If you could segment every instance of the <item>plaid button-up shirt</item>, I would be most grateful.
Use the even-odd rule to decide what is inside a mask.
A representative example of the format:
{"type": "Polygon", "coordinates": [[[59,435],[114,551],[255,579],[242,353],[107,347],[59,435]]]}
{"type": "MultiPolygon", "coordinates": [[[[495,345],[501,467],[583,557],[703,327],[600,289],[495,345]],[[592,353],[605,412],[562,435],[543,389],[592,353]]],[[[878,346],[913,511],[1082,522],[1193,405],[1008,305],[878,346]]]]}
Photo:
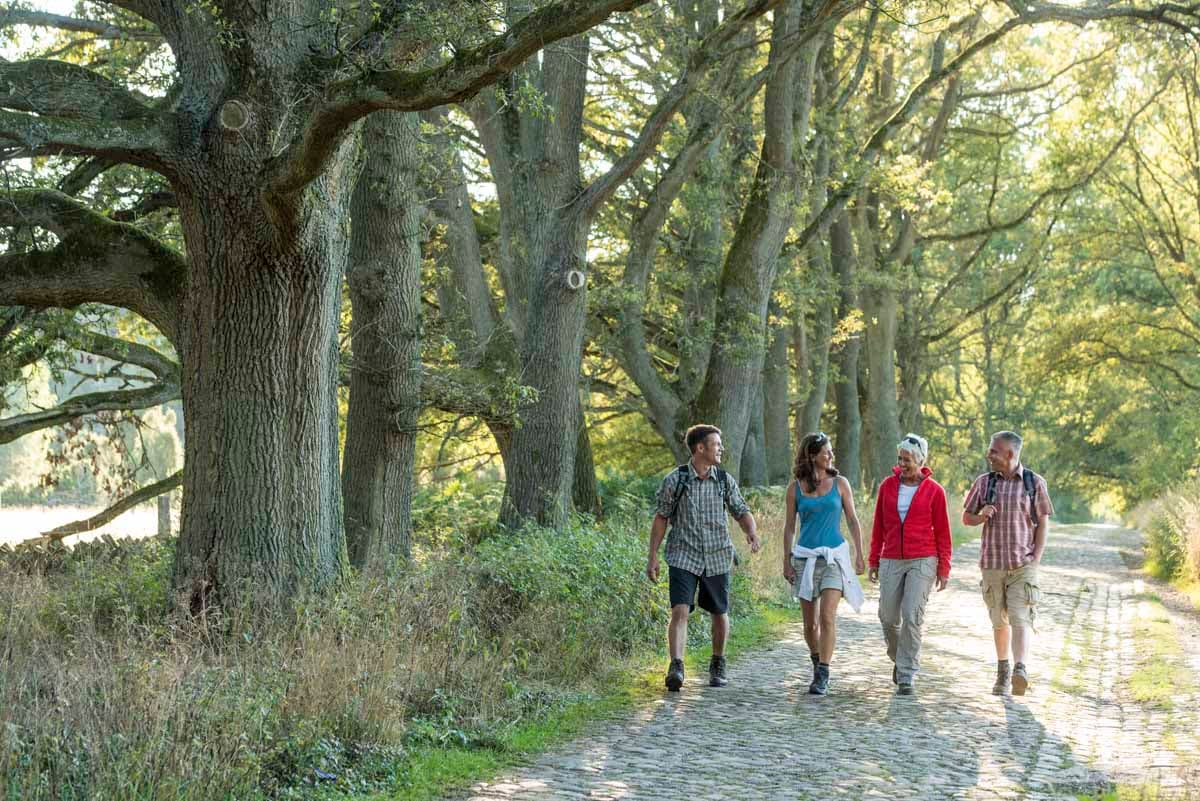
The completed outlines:
{"type": "Polygon", "coordinates": [[[724,505],[715,469],[710,469],[707,477],[701,480],[689,459],[688,465],[688,484],[679,500],[678,507],[672,520],[672,506],[682,475],[678,469],[673,470],[662,481],[656,497],[657,513],[671,522],[672,526],[666,541],[666,563],[700,576],[725,574],[732,569],[734,548],[729,532],[726,510],[738,520],[750,511],[733,476],[726,473],[728,492],[724,505]]]}
{"type": "MultiPolygon", "coordinates": [[[[1031,518],[1030,503],[1024,489],[1023,466],[1019,466],[1013,477],[1005,477],[1002,473],[996,483],[995,514],[982,525],[980,568],[1011,570],[1033,562],[1035,521],[1041,515],[1052,515],[1054,511],[1046,483],[1042,477],[1036,476],[1035,509],[1031,518]]],[[[989,473],[984,473],[975,480],[964,501],[964,509],[976,515],[987,502],[986,498],[989,473]]]]}

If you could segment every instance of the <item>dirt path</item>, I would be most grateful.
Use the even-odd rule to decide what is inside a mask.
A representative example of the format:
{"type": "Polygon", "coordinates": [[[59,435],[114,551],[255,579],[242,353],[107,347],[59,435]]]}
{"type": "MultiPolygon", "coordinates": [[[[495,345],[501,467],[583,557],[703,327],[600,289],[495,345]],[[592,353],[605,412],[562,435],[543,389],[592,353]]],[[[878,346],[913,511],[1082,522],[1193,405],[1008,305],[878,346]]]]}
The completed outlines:
{"type": "Polygon", "coordinates": [[[669,694],[631,719],[607,724],[507,777],[475,787],[467,797],[478,800],[567,798],[700,800],[925,798],[932,799],[1070,799],[1115,785],[1156,786],[1162,797],[1200,796],[1200,644],[1195,622],[1173,614],[1183,652],[1177,669],[1191,673],[1186,694],[1164,709],[1134,702],[1128,685],[1146,643],[1138,640],[1147,616],[1164,613],[1120,556],[1139,547],[1138,533],[1106,526],[1055,526],[1042,571],[1045,592],[1031,666],[1031,693],[1019,699],[991,696],[994,663],[989,626],[978,590],[978,543],[960,546],[950,587],[930,600],[921,675],[915,698],[895,697],[877,620],[874,590],[859,615],[843,608],[830,696],[818,699],[805,694],[811,668],[799,628],[768,649],[745,655],[731,666],[731,686],[714,690],[692,675],[681,694],[669,694]]]}

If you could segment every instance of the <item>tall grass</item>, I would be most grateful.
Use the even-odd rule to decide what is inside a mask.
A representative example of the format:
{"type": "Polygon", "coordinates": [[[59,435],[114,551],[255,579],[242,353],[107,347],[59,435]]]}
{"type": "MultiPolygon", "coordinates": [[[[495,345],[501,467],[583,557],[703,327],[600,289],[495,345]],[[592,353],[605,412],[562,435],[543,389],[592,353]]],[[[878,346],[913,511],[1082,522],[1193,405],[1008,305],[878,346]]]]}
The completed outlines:
{"type": "Polygon", "coordinates": [[[1193,583],[1200,582],[1200,479],[1193,479],[1175,488],[1156,499],[1140,506],[1131,514],[1130,524],[1142,530],[1146,545],[1146,569],[1158,578],[1193,583]]]}
{"type": "MultiPolygon", "coordinates": [[[[526,726],[597,696],[663,647],[667,603],[666,580],[654,586],[642,576],[655,480],[623,479],[602,486],[608,518],[601,524],[579,519],[563,531],[503,532],[492,525],[500,493],[489,486],[423,495],[414,511],[419,533],[413,561],[380,575],[354,576],[331,594],[299,597],[285,612],[265,614],[250,592],[237,608],[219,609],[198,620],[174,613],[169,580],[174,541],[157,538],[96,542],[38,559],[7,558],[0,562],[0,797],[13,801],[96,799],[246,799],[333,798],[396,791],[419,756],[440,747],[494,753],[526,726]]],[[[747,491],[767,549],[752,557],[734,528],[742,559],[733,581],[733,614],[751,614],[761,600],[787,601],[790,589],[781,577],[782,490],[747,491]]],[[[688,632],[694,646],[708,640],[708,625],[692,625],[688,632]]],[[[869,529],[870,501],[859,499],[864,527],[869,529]]]]}
{"type": "MultiPolygon", "coordinates": [[[[383,575],[355,576],[330,595],[301,597],[285,612],[265,614],[250,592],[243,604],[195,620],[172,612],[169,575],[174,542],[158,538],[89,544],[49,561],[10,558],[0,563],[0,795],[12,801],[50,799],[254,799],[343,797],[393,790],[409,756],[443,746],[487,749],[517,728],[593,695],[623,674],[631,657],[661,649],[667,615],[666,584],[652,585],[643,577],[649,516],[642,487],[607,487],[609,517],[602,525],[580,520],[561,532],[531,529],[516,533],[495,530],[491,491],[473,493],[456,510],[453,498],[429,496],[416,511],[422,526],[414,560],[383,575]]],[[[749,576],[740,570],[734,585],[734,610],[747,614],[755,605],[749,576]]],[[[708,636],[707,625],[689,627],[697,644],[708,636]]]]}

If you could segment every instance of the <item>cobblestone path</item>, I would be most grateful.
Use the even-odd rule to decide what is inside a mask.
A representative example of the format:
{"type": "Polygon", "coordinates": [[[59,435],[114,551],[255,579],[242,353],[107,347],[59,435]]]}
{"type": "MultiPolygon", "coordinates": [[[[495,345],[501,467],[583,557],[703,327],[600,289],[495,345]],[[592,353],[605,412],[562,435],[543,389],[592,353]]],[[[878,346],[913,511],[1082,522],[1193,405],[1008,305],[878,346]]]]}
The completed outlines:
{"type": "MultiPolygon", "coordinates": [[[[754,799],[1072,799],[1116,784],[1157,787],[1158,797],[1200,797],[1200,682],[1191,681],[1192,697],[1178,699],[1170,711],[1146,708],[1130,700],[1126,684],[1136,662],[1135,621],[1149,611],[1141,581],[1125,567],[1120,553],[1140,548],[1138,533],[1104,526],[1055,526],[1043,565],[1043,598],[1032,660],[1030,693],[1018,699],[990,695],[995,661],[989,626],[979,593],[978,543],[959,546],[949,589],[930,598],[921,672],[915,697],[895,697],[876,615],[874,588],[859,615],[843,605],[829,697],[806,696],[811,668],[799,626],[770,647],[731,662],[731,686],[715,690],[693,674],[680,694],[670,694],[627,720],[608,723],[513,774],[473,788],[467,796],[476,801],[597,798],[747,801],[754,799]]],[[[1200,644],[1192,631],[1186,644],[1189,651],[1200,644]]]]}

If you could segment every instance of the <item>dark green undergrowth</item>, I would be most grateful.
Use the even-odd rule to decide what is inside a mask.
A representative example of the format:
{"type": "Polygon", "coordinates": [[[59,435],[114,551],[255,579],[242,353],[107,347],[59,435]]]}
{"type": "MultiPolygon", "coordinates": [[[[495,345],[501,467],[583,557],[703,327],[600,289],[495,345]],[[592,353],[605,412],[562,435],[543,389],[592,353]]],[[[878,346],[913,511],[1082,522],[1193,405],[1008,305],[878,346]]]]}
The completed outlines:
{"type": "MultiPolygon", "coordinates": [[[[174,544],[171,540],[107,541],[69,551],[8,554],[0,564],[0,784],[4,799],[252,799],[429,798],[488,775],[660,690],[667,605],[665,581],[654,586],[643,577],[651,490],[625,477],[603,486],[606,520],[578,519],[561,532],[535,528],[513,533],[495,528],[496,487],[451,488],[421,496],[413,512],[419,528],[412,561],[378,575],[349,577],[337,590],[319,596],[301,594],[286,612],[266,614],[251,590],[238,608],[215,609],[199,619],[174,614],[169,576],[174,544]]],[[[771,593],[756,575],[774,554],[745,559],[734,580],[734,651],[768,638],[788,613],[763,601],[771,593]]],[[[689,633],[695,671],[706,657],[707,627],[698,617],[689,633]]]]}

